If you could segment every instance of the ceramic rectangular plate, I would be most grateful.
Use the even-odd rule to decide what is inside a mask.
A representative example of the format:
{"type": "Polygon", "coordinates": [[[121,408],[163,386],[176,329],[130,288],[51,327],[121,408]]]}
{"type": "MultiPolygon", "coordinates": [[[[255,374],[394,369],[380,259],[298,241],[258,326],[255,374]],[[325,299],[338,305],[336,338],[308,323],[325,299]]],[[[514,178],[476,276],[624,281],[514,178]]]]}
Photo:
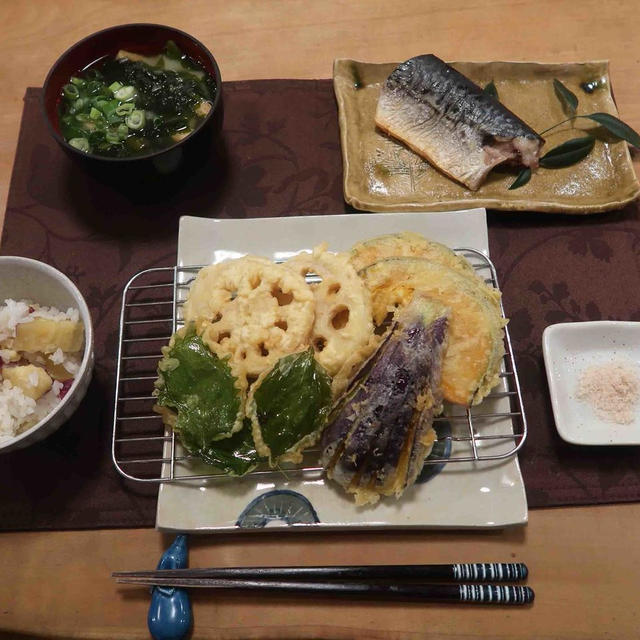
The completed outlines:
{"type": "Polygon", "coordinates": [[[589,403],[577,398],[578,382],[583,372],[589,367],[598,366],[618,361],[640,372],[640,323],[621,321],[594,321],[555,324],[546,328],[543,334],[543,353],[555,422],[559,435],[568,443],[584,445],[640,445],[640,407],[637,403],[632,409],[632,420],[625,424],[608,422],[600,418],[589,403]]]}
{"type": "MultiPolygon", "coordinates": [[[[588,157],[575,165],[561,169],[537,169],[527,185],[512,191],[507,190],[517,172],[495,169],[479,190],[474,192],[448,178],[408,148],[376,129],[374,118],[380,87],[397,64],[373,64],[341,59],[334,62],[334,86],[338,104],[344,172],[344,192],[346,201],[357,209],[372,211],[426,211],[458,209],[464,207],[483,207],[502,210],[586,214],[618,209],[636,198],[640,192],[640,186],[634,172],[627,143],[613,140],[591,121],[582,119],[562,126],[545,135],[544,152],[571,138],[583,136],[587,130],[593,130],[598,138],[594,149],[588,157]]],[[[493,62],[482,63],[455,62],[451,65],[482,87],[493,80],[502,103],[539,132],[567,118],[553,88],[553,78],[561,80],[579,99],[578,114],[602,112],[618,115],[612,96],[607,62],[556,64],[493,62]],[[580,84],[599,79],[599,87],[589,95],[580,84]]]]}
{"type": "MultiPolygon", "coordinates": [[[[500,527],[526,523],[527,504],[517,458],[511,457],[500,461],[477,463],[451,463],[429,481],[415,485],[399,500],[387,499],[372,507],[358,509],[345,493],[325,480],[321,472],[297,475],[274,474],[161,484],[159,492],[156,526],[160,529],[205,532],[295,524],[310,529],[469,527],[500,527]]],[[[222,220],[185,217],[181,218],[178,253],[178,266],[202,265],[250,253],[281,260],[325,241],[331,250],[346,250],[357,241],[386,233],[406,230],[419,232],[450,246],[474,247],[488,255],[487,229],[484,210],[434,214],[362,214],[238,220],[222,220]]],[[[507,398],[486,401],[479,406],[488,412],[509,411],[507,398]]],[[[507,417],[487,426],[487,436],[494,430],[504,431],[512,426],[507,417]]],[[[192,461],[175,465],[177,476],[193,470],[192,461]]],[[[496,445],[485,439],[480,446],[493,447],[490,453],[501,453],[505,444],[496,445]]],[[[462,448],[457,455],[468,451],[462,448]]]]}

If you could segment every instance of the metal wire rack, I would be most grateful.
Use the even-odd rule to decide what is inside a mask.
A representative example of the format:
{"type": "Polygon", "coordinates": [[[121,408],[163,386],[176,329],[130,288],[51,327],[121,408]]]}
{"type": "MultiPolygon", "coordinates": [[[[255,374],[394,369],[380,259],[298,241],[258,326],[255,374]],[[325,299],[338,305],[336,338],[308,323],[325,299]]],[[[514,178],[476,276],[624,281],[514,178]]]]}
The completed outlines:
{"type": "MultiPolygon", "coordinates": [[[[161,347],[167,343],[172,333],[182,325],[182,306],[192,282],[201,266],[146,269],[133,276],[124,288],[121,307],[112,440],[112,458],[118,473],[130,480],[151,483],[193,480],[228,480],[228,476],[191,456],[182,447],[171,430],[165,429],[160,416],[153,411],[157,363],[161,357],[161,347]]],[[[526,439],[527,428],[518,376],[509,333],[505,327],[505,354],[500,374],[501,382],[479,405],[469,408],[446,406],[444,414],[435,420],[448,422],[450,435],[444,435],[446,456],[432,454],[425,464],[461,463],[483,463],[505,459],[516,455],[526,439]]],[[[276,477],[302,476],[306,480],[321,476],[324,469],[318,465],[318,450],[305,451],[303,463],[296,466],[289,465],[278,471],[261,466],[249,473],[269,481],[276,477]]],[[[458,248],[457,252],[467,258],[479,275],[498,288],[495,267],[484,254],[472,248],[458,248]]]]}

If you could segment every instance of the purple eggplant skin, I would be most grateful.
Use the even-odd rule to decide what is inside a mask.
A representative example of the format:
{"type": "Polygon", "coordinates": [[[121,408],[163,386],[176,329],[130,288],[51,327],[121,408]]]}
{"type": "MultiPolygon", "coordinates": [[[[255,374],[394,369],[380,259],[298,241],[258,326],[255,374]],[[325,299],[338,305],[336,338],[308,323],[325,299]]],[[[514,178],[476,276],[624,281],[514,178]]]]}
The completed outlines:
{"type": "Polygon", "coordinates": [[[370,395],[370,402],[360,422],[350,435],[336,469],[349,473],[359,473],[358,485],[367,486],[372,480],[377,484],[384,484],[389,470],[393,473],[406,440],[407,432],[413,419],[418,394],[422,386],[420,382],[422,373],[413,352],[424,328],[413,326],[408,333],[401,332],[389,346],[379,363],[385,366],[384,370],[378,369],[369,377],[370,395]],[[411,336],[414,340],[403,339],[411,336]]]}
{"type": "Polygon", "coordinates": [[[368,395],[367,390],[360,383],[366,379],[377,360],[384,351],[384,347],[394,334],[397,329],[397,322],[389,330],[381,343],[372,355],[357,372],[350,382],[348,387],[339,399],[328,417],[327,425],[323,431],[320,444],[322,453],[321,464],[327,469],[330,465],[332,460],[340,449],[354,425],[356,413],[343,410],[347,404],[357,405],[365,401],[368,395]]]}
{"type": "MultiPolygon", "coordinates": [[[[411,468],[411,460],[420,456],[420,440],[431,428],[435,410],[441,406],[442,398],[440,387],[442,358],[446,340],[447,316],[439,316],[429,325],[418,323],[408,328],[406,332],[406,344],[409,351],[408,356],[417,361],[412,370],[406,373],[409,378],[409,384],[404,397],[405,404],[412,412],[408,420],[396,420],[396,424],[390,429],[384,429],[383,433],[388,434],[383,451],[382,442],[377,443],[361,477],[361,484],[367,481],[372,474],[375,479],[375,487],[380,488],[392,480],[398,471],[405,475],[400,486],[406,487],[408,472],[411,468]],[[409,453],[409,463],[401,470],[399,466],[401,456],[408,447],[409,453]]],[[[426,449],[422,447],[422,463],[426,454],[426,449]]]]}
{"type": "MultiPolygon", "coordinates": [[[[427,391],[438,395],[442,354],[446,340],[447,313],[444,308],[425,299],[418,299],[402,312],[391,336],[381,345],[366,376],[359,380],[349,393],[349,397],[340,404],[323,437],[323,463],[329,466],[329,476],[344,487],[348,487],[355,481],[360,487],[382,486],[397,473],[401,455],[408,445],[415,449],[418,432],[425,433],[426,426],[421,419],[422,408],[418,399],[427,391]]],[[[407,465],[403,467],[406,476],[407,465]]]]}
{"type": "Polygon", "coordinates": [[[429,329],[432,333],[431,369],[429,373],[428,389],[430,390],[430,395],[424,405],[420,414],[414,437],[409,460],[407,478],[405,486],[412,485],[422,470],[426,458],[430,453],[432,446],[425,446],[423,439],[432,428],[433,420],[436,415],[441,412],[443,397],[440,385],[442,370],[442,363],[447,345],[447,327],[448,323],[446,318],[441,317],[435,320],[429,329]]]}
{"type": "Polygon", "coordinates": [[[405,485],[407,465],[399,469],[400,457],[405,449],[412,446],[420,417],[419,396],[430,388],[430,373],[432,361],[432,336],[429,327],[419,321],[406,327],[388,349],[387,369],[374,382],[375,386],[372,390],[372,417],[365,412],[364,422],[373,422],[364,433],[357,428],[352,433],[344,449],[341,465],[351,471],[354,464],[359,470],[358,484],[362,487],[372,486],[381,487],[393,480],[401,486],[405,485]],[[396,476],[400,473],[404,474],[403,479],[396,476]]]}

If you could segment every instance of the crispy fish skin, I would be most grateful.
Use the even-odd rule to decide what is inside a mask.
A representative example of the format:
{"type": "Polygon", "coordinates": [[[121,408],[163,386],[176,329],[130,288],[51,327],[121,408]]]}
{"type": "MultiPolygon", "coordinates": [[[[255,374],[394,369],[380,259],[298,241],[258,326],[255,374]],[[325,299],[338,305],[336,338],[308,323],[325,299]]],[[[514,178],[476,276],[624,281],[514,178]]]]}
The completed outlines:
{"type": "Polygon", "coordinates": [[[493,167],[506,161],[532,168],[537,168],[540,150],[545,141],[532,128],[466,77],[435,56],[430,54],[415,57],[399,65],[391,74],[382,88],[375,117],[376,126],[404,143],[444,173],[472,190],[477,190],[493,167]]]}

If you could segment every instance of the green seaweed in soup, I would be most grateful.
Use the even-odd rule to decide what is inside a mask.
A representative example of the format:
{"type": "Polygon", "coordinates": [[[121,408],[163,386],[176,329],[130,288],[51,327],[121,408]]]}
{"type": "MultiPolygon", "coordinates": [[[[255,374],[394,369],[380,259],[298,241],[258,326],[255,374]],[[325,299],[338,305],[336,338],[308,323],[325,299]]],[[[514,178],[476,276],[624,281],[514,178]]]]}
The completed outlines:
{"type": "Polygon", "coordinates": [[[128,157],[147,154],[167,148],[183,138],[200,126],[210,110],[217,90],[214,80],[201,66],[184,54],[170,40],[160,55],[147,57],[121,50],[116,56],[101,60],[86,71],[73,77],[63,88],[60,105],[60,126],[63,137],[69,144],[82,151],[110,157],[128,157]]]}

